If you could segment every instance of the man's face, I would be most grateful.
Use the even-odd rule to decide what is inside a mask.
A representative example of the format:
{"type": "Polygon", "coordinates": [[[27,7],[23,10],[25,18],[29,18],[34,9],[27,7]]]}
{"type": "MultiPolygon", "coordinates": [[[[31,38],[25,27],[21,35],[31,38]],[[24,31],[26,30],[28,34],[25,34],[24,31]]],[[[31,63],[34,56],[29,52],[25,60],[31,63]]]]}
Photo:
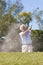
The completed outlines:
{"type": "Polygon", "coordinates": [[[22,29],[23,32],[27,29],[23,26],[22,29]]]}

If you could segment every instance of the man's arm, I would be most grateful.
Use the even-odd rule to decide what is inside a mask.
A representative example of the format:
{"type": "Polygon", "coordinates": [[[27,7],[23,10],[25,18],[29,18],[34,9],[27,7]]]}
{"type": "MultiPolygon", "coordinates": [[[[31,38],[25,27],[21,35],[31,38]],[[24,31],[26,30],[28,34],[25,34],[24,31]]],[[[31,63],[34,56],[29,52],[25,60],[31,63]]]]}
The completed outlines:
{"type": "Polygon", "coordinates": [[[23,34],[21,35],[26,35],[26,34],[29,30],[31,36],[31,30],[32,26],[30,27],[25,31],[21,33],[23,34]]]}
{"type": "Polygon", "coordinates": [[[26,34],[29,30],[28,28],[26,31],[22,32],[22,35],[26,35],[26,34]]]}

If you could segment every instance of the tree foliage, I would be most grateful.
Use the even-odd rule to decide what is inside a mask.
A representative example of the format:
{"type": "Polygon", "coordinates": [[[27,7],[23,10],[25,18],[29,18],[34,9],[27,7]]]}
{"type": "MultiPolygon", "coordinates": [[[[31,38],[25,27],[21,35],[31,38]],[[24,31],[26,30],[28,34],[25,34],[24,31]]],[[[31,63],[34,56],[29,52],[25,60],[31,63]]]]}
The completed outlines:
{"type": "Polygon", "coordinates": [[[30,24],[28,23],[32,20],[31,16],[31,12],[23,12],[21,13],[20,13],[18,17],[20,21],[21,22],[25,24],[27,23],[28,26],[30,24]]]}
{"type": "Polygon", "coordinates": [[[9,27],[13,22],[17,22],[17,17],[15,19],[14,16],[19,16],[18,15],[20,11],[21,13],[21,11],[23,7],[24,6],[19,5],[22,4],[18,2],[20,1],[16,1],[16,3],[11,5],[8,4],[10,4],[9,0],[6,4],[5,0],[0,0],[0,36],[6,35],[8,31],[9,27]],[[5,14],[2,12],[7,12],[5,14]],[[14,13],[12,16],[13,11],[14,13]],[[8,5],[8,9],[7,7],[8,5]],[[11,6],[11,7],[10,8],[10,6],[11,6]],[[6,11],[6,9],[7,9],[7,10],[6,11]],[[4,15],[3,16],[3,14],[4,14],[4,15]]]}
{"type": "Polygon", "coordinates": [[[33,46],[33,50],[36,51],[43,51],[43,31],[41,30],[32,30],[32,34],[33,46]]]}
{"type": "Polygon", "coordinates": [[[12,5],[11,0],[8,0],[7,5],[6,4],[7,10],[5,7],[5,11],[6,9],[8,14],[13,14],[13,16],[17,16],[23,9],[23,5],[21,1],[20,0],[16,0],[12,5]],[[7,6],[8,6],[8,7],[7,8],[7,6]]]}
{"type": "Polygon", "coordinates": [[[43,31],[43,10],[39,10],[36,15],[35,18],[36,16],[36,20],[41,31],[42,29],[43,31]]]}
{"type": "Polygon", "coordinates": [[[5,0],[0,0],[0,17],[2,15],[4,10],[6,6],[6,4],[5,0]]]}
{"type": "Polygon", "coordinates": [[[10,26],[14,21],[15,24],[16,20],[12,15],[8,14],[5,15],[0,18],[0,34],[1,36],[6,35],[10,26]]]}

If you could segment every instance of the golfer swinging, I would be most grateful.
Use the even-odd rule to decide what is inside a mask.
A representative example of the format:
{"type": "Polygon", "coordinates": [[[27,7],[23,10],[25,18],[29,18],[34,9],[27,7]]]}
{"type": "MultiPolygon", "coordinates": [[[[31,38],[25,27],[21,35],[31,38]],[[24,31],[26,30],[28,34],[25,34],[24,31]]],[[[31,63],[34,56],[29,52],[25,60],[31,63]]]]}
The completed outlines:
{"type": "Polygon", "coordinates": [[[32,52],[32,45],[31,34],[31,30],[30,26],[27,30],[24,24],[23,24],[21,25],[20,26],[20,30],[21,32],[19,34],[21,39],[22,45],[22,52],[32,52]]]}

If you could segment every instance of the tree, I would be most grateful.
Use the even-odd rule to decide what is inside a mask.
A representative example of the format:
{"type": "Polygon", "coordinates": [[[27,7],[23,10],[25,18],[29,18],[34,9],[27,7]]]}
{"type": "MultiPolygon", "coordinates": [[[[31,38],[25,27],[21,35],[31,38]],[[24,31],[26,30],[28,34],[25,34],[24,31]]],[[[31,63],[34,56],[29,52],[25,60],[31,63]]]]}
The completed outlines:
{"type": "Polygon", "coordinates": [[[23,12],[19,14],[18,18],[20,21],[21,22],[28,25],[29,27],[29,23],[32,19],[31,14],[31,12],[23,12]]]}
{"type": "Polygon", "coordinates": [[[3,22],[4,19],[2,18],[3,12],[6,6],[5,0],[0,0],[0,35],[1,37],[1,33],[3,26],[4,23],[3,22]]]}
{"type": "Polygon", "coordinates": [[[6,35],[8,31],[11,24],[17,22],[16,18],[15,18],[11,15],[9,14],[5,14],[7,15],[2,16],[2,18],[0,18],[0,36],[2,36],[6,35]]]}
{"type": "Polygon", "coordinates": [[[7,11],[8,14],[12,14],[13,16],[17,16],[23,10],[23,5],[22,3],[21,0],[16,0],[15,3],[12,4],[11,2],[11,0],[8,0],[8,2],[6,3],[7,5],[6,5],[7,9],[5,8],[5,11],[7,11]],[[11,4],[10,3],[11,3],[11,4]],[[8,7],[7,6],[8,6],[8,7]]]}
{"type": "MultiPolygon", "coordinates": [[[[2,6],[0,6],[0,15],[1,17],[0,17],[0,36],[6,35],[8,31],[10,25],[12,24],[13,22],[17,22],[17,17],[16,18],[14,16],[18,16],[19,13],[22,11],[23,8],[23,6],[20,5],[21,3],[19,3],[19,1],[16,1],[14,4],[11,5],[9,5],[11,2],[8,1],[6,4],[5,0],[0,0],[0,2],[1,4],[0,5],[2,5],[2,6]],[[12,13],[15,13],[12,15],[12,13]],[[7,8],[8,5],[8,8],[7,8]],[[3,12],[5,12],[3,13],[3,12]],[[6,14],[5,14],[6,13],[6,14]],[[4,15],[3,14],[4,14],[4,15]],[[2,16],[3,15],[3,16],[2,16]]],[[[11,0],[10,0],[11,1],[11,0]]]]}
{"type": "Polygon", "coordinates": [[[36,20],[39,26],[39,29],[42,30],[43,30],[43,11],[38,11],[36,15],[36,20]]]}
{"type": "Polygon", "coordinates": [[[0,0],[0,16],[1,16],[6,6],[5,0],[0,0]]]}
{"type": "Polygon", "coordinates": [[[43,31],[41,30],[32,30],[32,34],[33,46],[33,50],[36,51],[43,51],[43,31]]]}
{"type": "Polygon", "coordinates": [[[33,37],[34,41],[33,40],[34,44],[34,50],[37,51],[43,51],[43,11],[39,11],[41,10],[37,11],[35,15],[35,19],[38,24],[39,28],[40,29],[36,31],[35,30],[33,34],[34,36],[33,35],[34,39],[33,37]]]}

